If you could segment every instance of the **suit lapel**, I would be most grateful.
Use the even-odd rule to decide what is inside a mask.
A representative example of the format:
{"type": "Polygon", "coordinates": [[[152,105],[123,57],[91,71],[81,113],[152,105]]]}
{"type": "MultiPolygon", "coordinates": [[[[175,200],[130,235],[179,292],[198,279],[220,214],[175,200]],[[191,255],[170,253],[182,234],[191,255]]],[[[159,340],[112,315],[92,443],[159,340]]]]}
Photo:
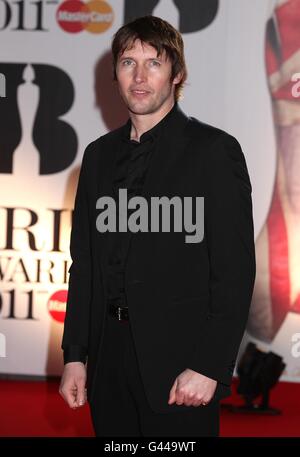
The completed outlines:
{"type": "MultiPolygon", "coordinates": [[[[97,187],[97,194],[96,199],[97,199],[103,196],[109,196],[114,198],[112,185],[113,183],[113,174],[116,160],[122,146],[121,136],[118,131],[117,135],[113,136],[100,147],[99,156],[99,167],[97,187]]],[[[97,231],[96,239],[97,257],[102,274],[105,293],[107,293],[106,287],[107,281],[108,246],[108,240],[109,232],[99,233],[97,231]]],[[[96,218],[99,213],[96,209],[96,218]]]]}

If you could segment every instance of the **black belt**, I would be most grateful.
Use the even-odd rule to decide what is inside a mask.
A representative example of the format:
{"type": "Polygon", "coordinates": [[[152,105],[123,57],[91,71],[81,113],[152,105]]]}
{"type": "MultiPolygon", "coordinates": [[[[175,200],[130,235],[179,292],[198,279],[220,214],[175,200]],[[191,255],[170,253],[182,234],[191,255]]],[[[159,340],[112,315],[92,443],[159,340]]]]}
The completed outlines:
{"type": "Polygon", "coordinates": [[[129,319],[129,314],[128,307],[124,306],[120,306],[116,304],[109,304],[109,314],[111,315],[120,321],[128,321],[129,319]]]}

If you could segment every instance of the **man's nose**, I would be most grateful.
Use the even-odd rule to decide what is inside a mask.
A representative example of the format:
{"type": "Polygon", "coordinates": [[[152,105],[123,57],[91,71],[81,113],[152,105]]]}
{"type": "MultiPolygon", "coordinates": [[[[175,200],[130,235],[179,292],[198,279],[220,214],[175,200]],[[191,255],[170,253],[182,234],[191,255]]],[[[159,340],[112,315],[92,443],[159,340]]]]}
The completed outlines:
{"type": "Polygon", "coordinates": [[[134,78],[135,82],[139,83],[146,80],[147,77],[146,70],[143,66],[136,66],[134,74],[134,78]]]}

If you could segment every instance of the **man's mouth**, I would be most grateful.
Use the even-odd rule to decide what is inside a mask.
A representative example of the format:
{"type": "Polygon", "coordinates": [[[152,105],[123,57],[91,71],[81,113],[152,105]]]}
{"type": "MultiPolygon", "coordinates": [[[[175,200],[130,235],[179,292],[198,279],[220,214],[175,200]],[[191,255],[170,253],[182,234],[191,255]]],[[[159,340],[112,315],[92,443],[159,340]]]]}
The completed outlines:
{"type": "Polygon", "coordinates": [[[141,96],[149,94],[149,91],[139,90],[132,90],[132,92],[134,95],[141,96]]]}

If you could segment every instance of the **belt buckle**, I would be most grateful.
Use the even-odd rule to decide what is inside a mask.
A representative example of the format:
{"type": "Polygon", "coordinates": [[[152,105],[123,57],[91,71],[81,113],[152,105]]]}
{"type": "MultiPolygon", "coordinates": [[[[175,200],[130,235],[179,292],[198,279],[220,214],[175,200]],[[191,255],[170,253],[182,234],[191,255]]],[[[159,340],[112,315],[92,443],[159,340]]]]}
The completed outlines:
{"type": "Polygon", "coordinates": [[[121,321],[122,320],[121,317],[121,308],[119,305],[117,310],[118,316],[118,320],[121,321]]]}

